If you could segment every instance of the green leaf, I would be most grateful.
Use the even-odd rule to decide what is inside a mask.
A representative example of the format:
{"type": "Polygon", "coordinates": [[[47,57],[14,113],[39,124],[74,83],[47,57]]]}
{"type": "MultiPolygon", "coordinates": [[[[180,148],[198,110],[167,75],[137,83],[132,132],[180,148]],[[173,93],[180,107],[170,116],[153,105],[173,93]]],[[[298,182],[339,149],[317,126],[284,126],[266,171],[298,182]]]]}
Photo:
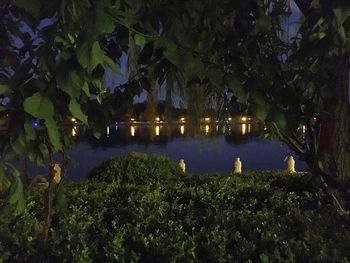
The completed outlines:
{"type": "Polygon", "coordinates": [[[37,92],[30,97],[25,100],[24,103],[24,110],[28,113],[37,118],[44,119],[52,117],[54,113],[54,107],[51,101],[48,97],[44,96],[39,92],[37,92]]]}
{"type": "Polygon", "coordinates": [[[252,107],[253,114],[261,121],[265,121],[266,117],[267,117],[270,110],[270,105],[266,103],[266,102],[263,96],[264,95],[259,92],[254,92],[252,95],[252,100],[253,102],[252,107]]]}
{"type": "Polygon", "coordinates": [[[146,43],[146,39],[143,35],[137,34],[135,34],[134,39],[136,45],[141,46],[145,44],[146,43]]]}
{"type": "Polygon", "coordinates": [[[60,89],[67,93],[71,98],[78,98],[80,95],[82,89],[85,93],[86,91],[86,87],[83,80],[78,74],[76,71],[71,71],[67,74],[68,73],[62,73],[58,75],[57,79],[57,83],[60,89]]]}
{"type": "Polygon", "coordinates": [[[114,31],[115,27],[114,21],[113,21],[109,15],[104,12],[104,7],[102,6],[98,8],[98,9],[96,12],[96,17],[95,26],[97,31],[103,33],[110,33],[114,31]]]}
{"type": "Polygon", "coordinates": [[[9,163],[6,163],[7,168],[9,168],[10,172],[9,172],[11,184],[9,188],[8,194],[6,199],[9,204],[14,206],[15,210],[15,214],[18,214],[24,211],[25,206],[25,202],[23,192],[23,185],[20,178],[20,174],[16,167],[9,163]]]}
{"type": "Polygon", "coordinates": [[[60,134],[56,123],[52,117],[51,118],[47,118],[45,121],[45,125],[47,129],[48,135],[52,145],[55,151],[58,151],[62,149],[62,145],[60,139],[60,134]]]}
{"type": "Polygon", "coordinates": [[[90,96],[90,94],[89,87],[86,81],[84,81],[84,83],[81,88],[86,95],[89,96],[90,96]]]}
{"type": "Polygon", "coordinates": [[[96,41],[91,45],[90,46],[87,42],[82,45],[77,51],[76,55],[79,62],[90,74],[92,71],[97,65],[102,64],[107,64],[113,68],[115,69],[115,66],[112,66],[109,59],[105,54],[103,50],[100,47],[99,43],[96,41]]]}
{"type": "Polygon", "coordinates": [[[92,46],[91,59],[90,67],[91,65],[91,70],[93,70],[97,65],[102,64],[103,64],[105,56],[104,52],[100,47],[99,43],[96,40],[92,46]]]}
{"type": "Polygon", "coordinates": [[[160,42],[160,46],[164,47],[165,49],[163,53],[164,57],[170,61],[173,64],[177,66],[180,65],[180,58],[179,51],[176,44],[172,41],[167,39],[162,39],[160,42]]]}
{"type": "Polygon", "coordinates": [[[116,73],[120,74],[121,72],[119,68],[113,60],[107,56],[105,56],[104,64],[105,64],[109,67],[116,73]]]}
{"type": "Polygon", "coordinates": [[[247,103],[248,96],[247,95],[243,88],[243,87],[239,79],[235,76],[228,76],[226,81],[228,88],[230,88],[239,103],[247,103]]]}
{"type": "Polygon", "coordinates": [[[200,59],[196,58],[189,54],[183,56],[182,59],[183,68],[186,76],[188,79],[192,79],[194,76],[198,76],[201,80],[202,79],[207,76],[206,75],[205,67],[200,59]]]}
{"type": "Polygon", "coordinates": [[[82,112],[80,106],[76,100],[74,99],[70,100],[69,109],[73,116],[81,121],[86,124],[87,124],[88,120],[86,115],[82,112]]]}
{"type": "Polygon", "coordinates": [[[349,11],[347,9],[341,8],[335,8],[333,11],[338,24],[338,26],[342,26],[345,21],[350,15],[349,11]]]}
{"type": "Polygon", "coordinates": [[[313,0],[310,5],[311,8],[318,8],[320,5],[320,0],[313,0]]]}
{"type": "Polygon", "coordinates": [[[0,84],[0,95],[6,95],[10,93],[12,93],[12,92],[8,85],[2,84],[0,84]]]}
{"type": "Polygon", "coordinates": [[[279,111],[274,111],[273,121],[280,130],[284,130],[287,126],[287,121],[285,115],[284,116],[283,112],[279,111]]]}
{"type": "Polygon", "coordinates": [[[28,13],[34,17],[38,17],[40,10],[40,0],[11,0],[12,4],[21,8],[25,9],[27,13],[28,13]]]}
{"type": "Polygon", "coordinates": [[[26,140],[25,135],[23,131],[22,130],[16,138],[11,137],[11,147],[12,149],[15,153],[20,155],[26,152],[26,140]]]}
{"type": "Polygon", "coordinates": [[[102,135],[102,134],[101,130],[97,128],[93,128],[92,133],[93,131],[93,135],[96,139],[100,139],[102,135]]]}
{"type": "Polygon", "coordinates": [[[36,133],[34,127],[30,124],[32,123],[25,122],[24,124],[25,136],[27,141],[32,141],[36,139],[36,133]]]}

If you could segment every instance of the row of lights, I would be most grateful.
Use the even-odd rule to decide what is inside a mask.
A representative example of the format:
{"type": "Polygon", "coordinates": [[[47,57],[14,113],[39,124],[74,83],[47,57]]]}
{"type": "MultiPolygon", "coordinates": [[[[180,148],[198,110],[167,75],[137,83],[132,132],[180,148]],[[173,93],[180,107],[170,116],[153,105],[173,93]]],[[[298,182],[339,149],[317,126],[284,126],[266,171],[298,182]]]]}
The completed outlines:
{"type": "MultiPolygon", "coordinates": [[[[243,116],[239,118],[241,119],[239,120],[244,121],[250,121],[252,118],[251,117],[243,116]]],[[[204,120],[206,122],[210,122],[211,120],[211,118],[209,117],[205,117],[204,120]]],[[[160,117],[156,117],[155,120],[157,122],[163,122],[160,117]]],[[[186,121],[185,117],[181,117],[180,120],[180,122],[184,122],[186,121]]],[[[225,120],[229,121],[232,121],[232,117],[229,117],[225,120]]],[[[131,122],[135,122],[136,120],[135,118],[131,118],[130,121],[131,122]]]]}
{"type": "MultiPolygon", "coordinates": [[[[251,132],[251,124],[247,124],[243,123],[241,129],[242,135],[244,135],[251,132]]],[[[78,127],[74,125],[71,131],[73,137],[77,135],[78,133],[78,127]]],[[[160,134],[160,126],[156,126],[155,129],[156,136],[159,136],[160,134]]],[[[210,128],[208,124],[206,125],[205,126],[205,133],[206,135],[209,134],[210,128]]],[[[185,132],[185,127],[186,126],[182,125],[180,127],[180,133],[183,135],[185,132]]],[[[137,129],[133,126],[131,126],[131,136],[135,136],[135,129],[137,129]]],[[[109,126],[107,126],[106,131],[107,136],[109,136],[110,132],[110,130],[109,126]]],[[[77,122],[75,118],[71,118],[72,123],[76,123],[77,122]]],[[[248,120],[248,118],[246,117],[242,117],[241,120],[244,121],[248,120]]],[[[207,122],[210,122],[210,118],[205,118],[206,123],[207,122]]],[[[180,120],[184,123],[185,119],[183,116],[180,120]]],[[[156,117],[156,121],[158,121],[161,119],[157,118],[156,117]]],[[[305,127],[303,126],[302,128],[304,133],[304,131],[305,127]]],[[[131,120],[134,121],[133,117],[131,120]]],[[[116,128],[117,130],[117,125],[116,128]]]]}

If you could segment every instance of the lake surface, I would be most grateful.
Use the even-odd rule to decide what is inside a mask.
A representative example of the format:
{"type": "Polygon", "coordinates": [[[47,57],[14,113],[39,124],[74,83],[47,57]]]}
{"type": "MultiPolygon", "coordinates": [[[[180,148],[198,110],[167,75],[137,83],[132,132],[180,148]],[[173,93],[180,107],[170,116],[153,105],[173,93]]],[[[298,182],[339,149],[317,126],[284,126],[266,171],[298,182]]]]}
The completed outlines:
{"type": "MultiPolygon", "coordinates": [[[[80,164],[75,168],[70,168],[67,175],[72,179],[77,179],[85,177],[89,170],[106,160],[118,156],[122,156],[134,152],[164,155],[178,162],[180,158],[185,160],[187,173],[207,173],[228,172],[232,171],[234,158],[240,157],[242,162],[244,171],[285,169],[286,165],[284,158],[288,155],[292,154],[285,145],[277,141],[265,140],[261,138],[263,131],[258,123],[238,123],[220,128],[215,124],[204,124],[196,128],[185,124],[160,124],[154,125],[129,123],[117,123],[106,128],[106,132],[98,141],[87,133],[77,136],[76,144],[70,152],[70,156],[80,164]]],[[[306,165],[295,158],[297,171],[306,171],[306,165]]]]}

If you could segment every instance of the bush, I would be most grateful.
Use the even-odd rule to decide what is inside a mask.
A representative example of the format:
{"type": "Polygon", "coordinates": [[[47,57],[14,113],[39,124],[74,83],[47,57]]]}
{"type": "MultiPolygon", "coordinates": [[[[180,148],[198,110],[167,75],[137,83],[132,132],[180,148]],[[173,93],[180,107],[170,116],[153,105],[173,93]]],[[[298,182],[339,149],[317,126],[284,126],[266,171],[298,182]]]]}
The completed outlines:
{"type": "Polygon", "coordinates": [[[350,257],[350,223],[338,215],[329,198],[324,192],[313,186],[317,184],[310,175],[291,175],[264,172],[239,175],[188,175],[174,176],[178,172],[176,165],[163,158],[132,154],[124,159],[117,158],[102,165],[90,174],[90,181],[65,184],[66,200],[66,209],[57,210],[53,217],[50,239],[46,248],[41,244],[37,224],[40,220],[37,207],[39,203],[38,195],[30,195],[30,205],[25,214],[5,226],[12,235],[5,241],[14,243],[0,243],[0,255],[6,255],[3,260],[11,262],[15,258],[23,261],[94,262],[278,262],[347,262],[350,257]],[[129,167],[127,176],[117,167],[129,167]],[[151,169],[146,164],[162,168],[151,169]],[[166,160],[164,164],[155,164],[166,160]],[[141,164],[135,167],[130,164],[141,164]]]}
{"type": "Polygon", "coordinates": [[[115,180],[123,182],[126,182],[138,184],[148,183],[151,181],[165,180],[175,178],[184,174],[175,162],[163,156],[159,156],[155,155],[153,156],[135,152],[123,157],[116,157],[103,163],[98,167],[94,169],[88,174],[87,178],[91,180],[111,182],[115,180]]]}

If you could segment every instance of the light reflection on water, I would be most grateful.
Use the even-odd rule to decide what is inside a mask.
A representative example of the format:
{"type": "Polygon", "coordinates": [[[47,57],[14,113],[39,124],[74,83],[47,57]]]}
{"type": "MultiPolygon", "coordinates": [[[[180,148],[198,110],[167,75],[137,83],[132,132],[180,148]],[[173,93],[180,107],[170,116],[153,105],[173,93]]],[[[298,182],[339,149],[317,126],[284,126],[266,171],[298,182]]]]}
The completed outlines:
{"type": "MultiPolygon", "coordinates": [[[[290,153],[287,147],[279,142],[261,139],[263,127],[256,123],[239,123],[221,127],[216,124],[205,124],[195,127],[185,124],[154,124],[156,125],[118,123],[114,129],[109,129],[109,133],[98,140],[94,138],[87,132],[76,137],[76,144],[71,151],[71,157],[81,164],[76,168],[72,169],[68,172],[70,178],[83,178],[89,170],[104,161],[113,157],[128,154],[135,151],[151,154],[159,154],[167,156],[177,162],[181,159],[185,159],[187,171],[191,173],[205,173],[228,172],[232,170],[234,158],[240,157],[243,164],[243,170],[268,170],[283,169],[287,166],[283,159],[290,153]]],[[[305,170],[305,165],[296,159],[296,170],[305,170]]]]}

